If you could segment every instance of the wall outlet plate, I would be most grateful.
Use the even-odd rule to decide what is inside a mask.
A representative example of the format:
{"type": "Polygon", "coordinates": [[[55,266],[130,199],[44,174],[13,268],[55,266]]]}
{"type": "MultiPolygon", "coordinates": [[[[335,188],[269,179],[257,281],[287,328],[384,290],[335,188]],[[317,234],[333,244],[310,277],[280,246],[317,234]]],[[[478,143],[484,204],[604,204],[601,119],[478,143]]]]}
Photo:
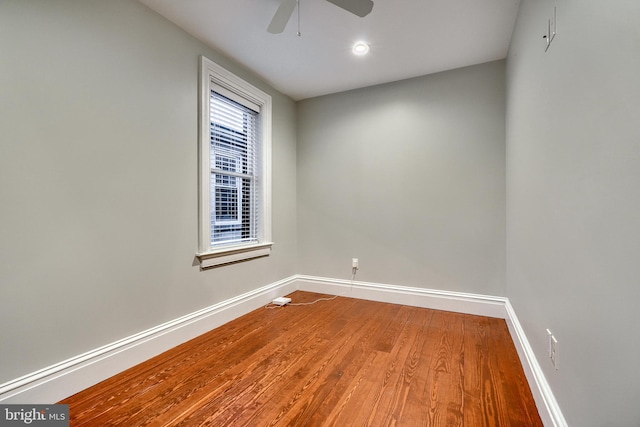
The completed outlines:
{"type": "Polygon", "coordinates": [[[291,302],[291,298],[285,297],[279,297],[272,300],[272,303],[279,306],[283,306],[288,304],[291,302]]]}
{"type": "Polygon", "coordinates": [[[558,341],[549,329],[547,329],[548,343],[548,355],[555,369],[555,370],[559,370],[559,362],[558,345],[558,341]]]}
{"type": "Polygon", "coordinates": [[[558,342],[556,338],[552,335],[551,338],[551,355],[550,357],[554,367],[555,367],[555,370],[559,370],[559,359],[558,346],[558,342]]]}

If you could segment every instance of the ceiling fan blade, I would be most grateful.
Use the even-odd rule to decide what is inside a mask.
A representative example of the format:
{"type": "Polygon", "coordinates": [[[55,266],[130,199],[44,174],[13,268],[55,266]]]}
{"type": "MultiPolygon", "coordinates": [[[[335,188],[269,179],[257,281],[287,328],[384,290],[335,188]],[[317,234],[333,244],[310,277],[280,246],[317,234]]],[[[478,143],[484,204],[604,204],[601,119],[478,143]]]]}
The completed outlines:
{"type": "Polygon", "coordinates": [[[360,17],[363,17],[369,14],[372,10],[374,4],[372,0],[326,0],[329,2],[360,17]]]}
{"type": "Polygon", "coordinates": [[[270,33],[274,34],[278,34],[283,32],[297,4],[297,0],[282,0],[267,30],[270,33]]]}

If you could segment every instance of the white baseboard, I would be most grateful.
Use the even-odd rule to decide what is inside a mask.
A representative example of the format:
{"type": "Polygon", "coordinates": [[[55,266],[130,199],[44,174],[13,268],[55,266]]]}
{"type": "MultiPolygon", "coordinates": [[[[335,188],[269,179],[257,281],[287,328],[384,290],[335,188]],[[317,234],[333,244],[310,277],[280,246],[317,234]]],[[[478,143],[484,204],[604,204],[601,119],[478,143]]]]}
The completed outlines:
{"type": "Polygon", "coordinates": [[[299,290],[345,296],[355,298],[500,318],[505,319],[517,350],[540,414],[545,426],[563,427],[567,425],[508,298],[410,287],[299,275],[295,275],[222,302],[51,366],[0,385],[0,403],[45,404],[57,402],[95,384],[266,304],[275,298],[299,290]]]}
{"type": "Polygon", "coordinates": [[[0,403],[5,404],[17,403],[48,404],[57,402],[95,384],[219,326],[269,303],[273,298],[291,293],[296,290],[295,275],[214,305],[118,341],[48,367],[0,385],[0,403]]]}
{"type": "Polygon", "coordinates": [[[399,304],[448,311],[479,315],[506,319],[505,305],[507,298],[457,292],[383,284],[345,280],[299,275],[296,280],[298,289],[312,292],[325,293],[333,295],[341,295],[361,299],[399,304]]]}

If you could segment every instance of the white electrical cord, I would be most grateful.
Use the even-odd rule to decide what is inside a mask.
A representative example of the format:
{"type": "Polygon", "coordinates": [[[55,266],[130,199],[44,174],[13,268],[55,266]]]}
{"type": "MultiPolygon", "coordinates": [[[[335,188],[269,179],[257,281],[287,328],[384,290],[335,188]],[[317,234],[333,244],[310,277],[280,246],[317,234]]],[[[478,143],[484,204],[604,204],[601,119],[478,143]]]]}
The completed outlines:
{"type": "Polygon", "coordinates": [[[352,294],[353,285],[357,269],[357,267],[352,267],[352,274],[349,291],[342,294],[327,298],[319,298],[314,301],[310,302],[302,303],[291,303],[283,305],[279,305],[272,303],[268,304],[264,307],[270,309],[284,307],[288,305],[291,306],[303,306],[312,305],[320,301],[332,301],[338,297],[345,296],[348,292],[351,296],[352,294]]]}

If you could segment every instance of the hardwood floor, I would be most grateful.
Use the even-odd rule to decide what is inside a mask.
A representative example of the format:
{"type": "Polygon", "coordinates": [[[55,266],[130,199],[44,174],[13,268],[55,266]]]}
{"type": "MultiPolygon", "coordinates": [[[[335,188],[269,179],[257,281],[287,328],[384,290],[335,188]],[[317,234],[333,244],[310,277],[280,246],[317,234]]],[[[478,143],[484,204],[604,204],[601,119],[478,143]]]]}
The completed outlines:
{"type": "MultiPolygon", "coordinates": [[[[70,404],[71,426],[301,426],[543,426],[504,320],[340,297],[311,305],[259,309],[175,348],[60,402],[70,404]]],[[[322,295],[298,291],[290,295],[295,303],[315,300],[322,295]]]]}

